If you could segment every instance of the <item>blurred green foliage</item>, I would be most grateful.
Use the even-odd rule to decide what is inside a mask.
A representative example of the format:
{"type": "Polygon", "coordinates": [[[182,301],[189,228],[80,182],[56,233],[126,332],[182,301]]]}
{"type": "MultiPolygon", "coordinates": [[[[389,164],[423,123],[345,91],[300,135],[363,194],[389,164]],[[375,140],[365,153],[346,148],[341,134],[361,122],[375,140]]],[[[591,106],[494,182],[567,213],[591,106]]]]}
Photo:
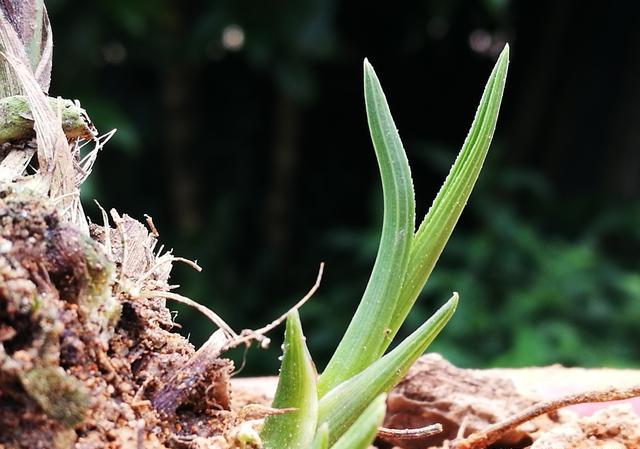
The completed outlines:
{"type": "Polygon", "coordinates": [[[640,359],[640,349],[632,343],[637,335],[637,326],[640,319],[640,273],[634,258],[627,257],[640,248],[640,234],[636,229],[640,219],[640,207],[611,204],[595,206],[591,197],[581,206],[567,208],[544,179],[534,173],[499,169],[494,165],[494,173],[489,172],[471,204],[471,219],[476,221],[477,229],[460,232],[449,245],[442,264],[431,280],[427,297],[441,297],[454,285],[463,299],[457,316],[441,339],[431,349],[444,352],[461,365],[524,366],[558,363],[587,366],[637,366],[640,359]],[[558,226],[558,218],[568,214],[582,220],[558,226]],[[626,245],[626,255],[615,247],[620,244],[626,245]],[[525,207],[517,203],[528,197],[525,207]]]}
{"type": "MultiPolygon", "coordinates": [[[[544,178],[535,173],[500,169],[494,162],[485,171],[468,207],[462,229],[456,230],[406,325],[407,331],[422,322],[453,289],[461,294],[461,302],[458,311],[441,336],[431,345],[430,350],[442,352],[460,366],[521,366],[560,363],[572,366],[638,366],[640,350],[634,343],[640,318],[640,276],[634,254],[640,249],[640,205],[609,204],[595,208],[591,199],[569,209],[574,218],[592,216],[582,222],[559,226],[556,217],[565,217],[568,212],[544,178]],[[526,197],[526,206],[519,204],[526,197]]],[[[318,328],[307,331],[314,336],[311,345],[324,334],[327,342],[338,329],[325,327],[326,309],[336,310],[344,296],[351,295],[357,288],[346,279],[340,279],[341,286],[321,294],[322,298],[306,310],[318,328]]],[[[336,231],[328,240],[346,254],[357,255],[362,266],[367,266],[375,255],[378,236],[376,228],[365,232],[336,231]]]]}
{"type": "MultiPolygon", "coordinates": [[[[89,199],[137,217],[152,215],[164,242],[182,256],[198,259],[205,271],[199,274],[178,266],[173,281],[182,285],[180,292],[208,305],[225,317],[234,328],[257,327],[279,315],[311,286],[320,260],[328,263],[320,291],[300,313],[316,360],[322,367],[347,326],[372,266],[379,236],[381,197],[363,109],[360,73],[363,57],[368,56],[381,74],[409,156],[419,198],[433,197],[462,140],[495,55],[506,40],[512,42],[513,60],[494,147],[470,204],[406,327],[411,330],[456,289],[462,298],[457,314],[433,347],[464,366],[545,364],[640,365],[637,329],[640,318],[640,157],[637,127],[640,115],[640,40],[636,38],[640,7],[635,1],[588,4],[577,2],[486,0],[423,0],[392,7],[387,3],[370,3],[366,9],[348,1],[156,0],[48,0],[55,40],[52,94],[81,100],[102,132],[116,127],[119,131],[99,158],[89,184],[83,192],[88,212],[99,219],[89,199]]],[[[213,329],[194,311],[177,307],[183,331],[199,345],[213,329]]],[[[276,373],[279,342],[275,335],[271,352],[251,351],[246,373],[276,373]]],[[[427,204],[421,204],[416,214],[423,217],[427,204]]]]}

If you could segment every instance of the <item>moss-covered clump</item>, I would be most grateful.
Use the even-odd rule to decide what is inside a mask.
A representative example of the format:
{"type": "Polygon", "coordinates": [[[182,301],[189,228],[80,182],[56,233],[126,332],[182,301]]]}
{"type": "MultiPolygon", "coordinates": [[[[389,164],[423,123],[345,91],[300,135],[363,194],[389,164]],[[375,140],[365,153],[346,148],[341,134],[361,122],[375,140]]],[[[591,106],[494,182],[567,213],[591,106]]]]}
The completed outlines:
{"type": "MultiPolygon", "coordinates": [[[[87,392],[81,383],[60,366],[70,364],[68,355],[71,347],[99,345],[106,349],[108,340],[113,333],[121,308],[119,301],[111,295],[114,267],[102,252],[98,244],[71,227],[60,223],[55,208],[46,200],[37,197],[26,190],[14,187],[5,187],[0,190],[0,385],[3,393],[19,398],[22,389],[49,416],[68,426],[76,424],[82,420],[89,402],[87,392]]],[[[86,362],[85,358],[76,358],[75,363],[86,362]]]]}
{"type": "Polygon", "coordinates": [[[47,415],[68,426],[76,425],[83,420],[89,403],[88,393],[81,382],[69,375],[60,367],[51,366],[42,368],[35,368],[20,375],[21,383],[26,391],[37,403],[47,415]]]}

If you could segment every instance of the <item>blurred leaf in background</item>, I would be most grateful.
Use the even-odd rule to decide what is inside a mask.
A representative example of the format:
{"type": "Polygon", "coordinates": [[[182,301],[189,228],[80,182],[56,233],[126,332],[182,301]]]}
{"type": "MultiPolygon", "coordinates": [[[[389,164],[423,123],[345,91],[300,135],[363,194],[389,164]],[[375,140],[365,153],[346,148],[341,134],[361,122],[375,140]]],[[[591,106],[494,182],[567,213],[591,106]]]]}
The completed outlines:
{"type": "MultiPolygon", "coordinates": [[[[370,3],[366,9],[348,1],[151,0],[48,0],[55,44],[51,94],[80,99],[101,131],[120,130],[99,158],[84,199],[88,213],[100,218],[90,199],[135,216],[152,215],[164,243],[204,266],[203,274],[179,267],[173,280],[183,293],[213,308],[236,328],[258,327],[286,310],[313,282],[318,262],[327,261],[321,290],[301,312],[316,363],[323,366],[353,312],[374,260],[380,213],[376,166],[370,151],[360,88],[361,60],[368,56],[381,74],[410,159],[420,163],[412,167],[418,196],[433,197],[464,136],[482,84],[505,40],[512,44],[512,62],[501,122],[485,173],[407,328],[414,328],[450,290],[460,291],[461,305],[446,334],[433,347],[464,366],[547,363],[639,365],[636,328],[640,318],[640,136],[637,131],[640,120],[640,4],[634,2],[597,3],[495,0],[426,0],[405,2],[401,7],[370,3]]],[[[198,345],[214,330],[193,311],[180,309],[178,320],[198,345]]],[[[274,340],[272,352],[251,352],[245,373],[275,373],[279,342],[274,340]]]]}

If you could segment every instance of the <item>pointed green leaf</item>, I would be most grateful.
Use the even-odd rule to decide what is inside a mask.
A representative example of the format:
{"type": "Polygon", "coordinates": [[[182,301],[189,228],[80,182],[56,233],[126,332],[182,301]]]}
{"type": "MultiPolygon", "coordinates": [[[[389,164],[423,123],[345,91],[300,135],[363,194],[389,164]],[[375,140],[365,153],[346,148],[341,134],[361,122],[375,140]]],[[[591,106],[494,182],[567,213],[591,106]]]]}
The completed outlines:
{"type": "Polygon", "coordinates": [[[317,392],[317,373],[307,349],[298,313],[295,309],[289,314],[286,324],[284,352],[278,385],[272,407],[277,408],[293,408],[297,410],[284,414],[267,417],[261,435],[265,449],[307,449],[311,446],[317,424],[318,401],[317,392]]]}
{"type": "Polygon", "coordinates": [[[458,302],[458,296],[455,292],[451,299],[444,305],[425,323],[393,350],[357,375],[337,386],[319,400],[319,423],[328,423],[330,440],[334,442],[344,433],[371,401],[380,394],[389,390],[400,380],[415,361],[424,351],[446,324],[454,313],[458,302]]]}
{"type": "Polygon", "coordinates": [[[324,423],[318,429],[311,449],[329,449],[329,433],[328,424],[324,423]]]}
{"type": "Polygon", "coordinates": [[[487,83],[472,125],[460,152],[436,198],[419,228],[412,243],[408,270],[390,327],[395,333],[405,320],[434,267],[454,228],[466,204],[480,172],[491,142],[495,128],[505,85],[509,60],[509,49],[508,44],[499,57],[487,83]]]}
{"type": "Polygon", "coordinates": [[[359,306],[343,338],[319,380],[319,393],[321,397],[338,384],[360,372],[381,356],[388,345],[385,341],[390,334],[389,323],[393,315],[407,264],[415,223],[413,187],[409,165],[380,83],[371,65],[365,59],[364,66],[364,88],[368,122],[382,180],[384,203],[383,229],[377,256],[369,281],[359,306]]]}
{"type": "Polygon", "coordinates": [[[374,440],[378,429],[382,424],[385,415],[386,407],[386,394],[381,394],[372,402],[355,422],[330,449],[368,449],[374,440]]]}

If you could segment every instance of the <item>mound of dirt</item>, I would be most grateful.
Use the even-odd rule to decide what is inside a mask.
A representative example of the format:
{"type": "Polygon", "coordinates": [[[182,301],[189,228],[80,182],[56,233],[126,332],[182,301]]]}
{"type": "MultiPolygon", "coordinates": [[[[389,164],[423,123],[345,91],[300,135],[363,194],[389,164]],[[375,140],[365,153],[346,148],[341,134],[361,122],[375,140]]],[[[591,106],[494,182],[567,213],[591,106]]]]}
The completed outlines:
{"type": "Polygon", "coordinates": [[[195,353],[193,346],[179,334],[171,331],[174,325],[164,300],[152,295],[135,295],[141,291],[167,291],[172,259],[154,252],[156,237],[135,220],[112,213],[117,227],[91,225],[90,237],[60,220],[56,209],[49,201],[13,186],[0,189],[0,445],[3,449],[24,448],[74,448],[79,449],[227,447],[225,435],[235,423],[236,415],[230,411],[229,378],[233,366],[230,361],[214,357],[198,368],[189,379],[178,379],[190,387],[173,392],[176,373],[184,373],[195,353]]]}

